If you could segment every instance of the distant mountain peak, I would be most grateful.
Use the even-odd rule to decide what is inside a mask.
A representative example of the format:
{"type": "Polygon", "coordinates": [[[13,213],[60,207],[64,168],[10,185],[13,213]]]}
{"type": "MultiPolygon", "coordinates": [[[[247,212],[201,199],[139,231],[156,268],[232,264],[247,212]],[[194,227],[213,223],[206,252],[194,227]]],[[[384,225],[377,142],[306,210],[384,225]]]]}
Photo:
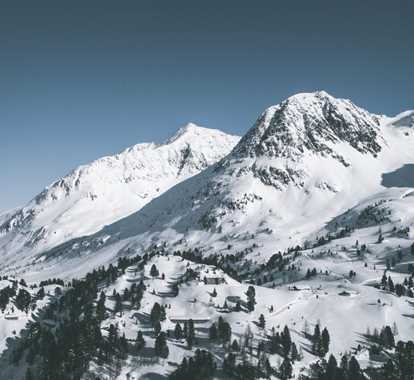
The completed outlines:
{"type": "Polygon", "coordinates": [[[191,143],[198,139],[202,139],[203,137],[207,137],[226,136],[227,134],[221,131],[216,129],[206,128],[198,125],[192,122],[189,122],[184,126],[179,129],[173,136],[168,139],[165,144],[171,144],[177,141],[182,141],[191,143]]]}
{"type": "Polygon", "coordinates": [[[228,154],[239,140],[239,136],[232,136],[218,130],[201,127],[189,122],[164,144],[146,143],[137,144],[115,155],[102,157],[92,162],[78,167],[67,175],[57,180],[32,199],[25,207],[15,210],[12,214],[8,213],[0,218],[0,237],[13,231],[20,232],[26,237],[22,240],[26,246],[33,247],[42,241],[50,247],[75,237],[96,232],[105,225],[111,223],[136,211],[174,185],[198,173],[221,159],[228,154]]]}
{"type": "Polygon", "coordinates": [[[376,155],[381,149],[381,143],[379,133],[379,117],[355,105],[349,100],[335,98],[323,90],[311,93],[301,93],[294,95],[277,105],[268,108],[259,118],[255,124],[243,138],[234,150],[238,157],[263,156],[294,159],[308,151],[325,155],[334,155],[333,144],[344,142],[350,145],[359,152],[376,155]]]}

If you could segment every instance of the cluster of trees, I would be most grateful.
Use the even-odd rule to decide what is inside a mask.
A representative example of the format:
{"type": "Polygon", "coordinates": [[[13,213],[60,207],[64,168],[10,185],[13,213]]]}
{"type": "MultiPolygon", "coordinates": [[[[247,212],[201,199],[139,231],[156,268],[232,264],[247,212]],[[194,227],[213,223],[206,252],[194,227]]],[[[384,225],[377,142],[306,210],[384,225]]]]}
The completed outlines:
{"type": "MultiPolygon", "coordinates": [[[[142,280],[141,280],[139,284],[133,283],[130,289],[125,288],[121,296],[114,288],[112,297],[115,301],[114,314],[118,313],[122,314],[123,308],[123,302],[129,301],[131,308],[139,309],[140,307],[144,292],[146,289],[146,287],[142,280]]],[[[104,301],[100,301],[104,303],[104,301]]]]}
{"type": "Polygon", "coordinates": [[[44,290],[42,287],[34,298],[29,291],[25,290],[26,285],[22,285],[25,287],[18,287],[18,281],[13,281],[11,286],[7,286],[0,290],[0,309],[3,313],[10,301],[14,298],[14,306],[18,309],[27,313],[28,313],[30,309],[34,309],[36,305],[35,301],[44,297],[44,290]]]}
{"type": "Polygon", "coordinates": [[[17,286],[7,286],[0,290],[0,308],[2,312],[4,312],[10,300],[10,298],[14,297],[16,294],[16,290],[17,286]]]}
{"type": "Polygon", "coordinates": [[[195,342],[195,334],[194,321],[191,319],[189,319],[188,324],[186,320],[184,323],[184,328],[181,327],[180,323],[177,322],[174,331],[174,335],[175,339],[179,340],[185,338],[187,342],[188,347],[191,349],[195,342]]]}
{"type": "MultiPolygon", "coordinates": [[[[91,360],[95,360],[99,363],[112,363],[124,358],[129,349],[124,335],[120,336],[115,325],[109,326],[108,337],[104,337],[101,333],[100,323],[104,315],[97,305],[104,305],[103,296],[96,302],[98,291],[98,285],[115,280],[122,272],[122,266],[110,265],[108,269],[102,267],[87,274],[83,280],[73,280],[63,293],[58,292],[48,305],[41,312],[38,319],[29,323],[19,339],[15,340],[9,347],[7,352],[10,362],[17,365],[24,359],[28,366],[26,378],[33,380],[78,379],[85,373],[91,360]]],[[[123,265],[139,261],[139,256],[123,261],[123,265]]]]}
{"type": "Polygon", "coordinates": [[[39,283],[39,286],[42,287],[49,285],[59,285],[63,287],[64,285],[64,281],[62,279],[56,278],[51,278],[53,279],[44,280],[39,283]]]}
{"type": "Polygon", "coordinates": [[[284,358],[293,362],[301,359],[301,357],[297,349],[296,344],[292,341],[290,331],[288,327],[289,326],[285,326],[281,333],[275,331],[272,327],[272,335],[268,336],[269,342],[269,350],[271,354],[278,354],[284,358]]]}
{"type": "Polygon", "coordinates": [[[228,353],[223,362],[223,371],[227,378],[241,379],[246,380],[252,380],[261,377],[261,375],[264,375],[258,367],[253,365],[249,361],[245,360],[237,364],[236,361],[236,354],[232,353],[228,353]]]}
{"type": "Polygon", "coordinates": [[[306,279],[309,279],[316,276],[317,275],[317,271],[316,268],[313,268],[311,271],[308,267],[308,269],[306,273],[306,279]]]}
{"type": "Polygon", "coordinates": [[[396,325],[393,330],[389,325],[383,327],[379,333],[378,333],[377,329],[374,329],[374,331],[372,335],[368,337],[371,342],[373,342],[381,347],[390,348],[394,347],[395,346],[395,342],[394,333],[396,333],[396,325]]]}
{"type": "Polygon", "coordinates": [[[350,270],[349,275],[348,274],[349,279],[352,279],[356,277],[356,272],[354,270],[350,270]]]}
{"type": "Polygon", "coordinates": [[[330,338],[329,332],[325,326],[321,333],[319,324],[316,324],[315,326],[313,335],[309,336],[312,343],[312,350],[314,354],[322,358],[326,355],[329,350],[330,338]]]}
{"type": "Polygon", "coordinates": [[[218,323],[214,323],[210,326],[209,333],[209,337],[210,341],[215,342],[219,342],[224,344],[230,342],[232,334],[232,332],[231,325],[227,322],[220,316],[217,322],[218,323]]]}
{"type": "Polygon", "coordinates": [[[150,315],[150,321],[152,326],[154,330],[155,335],[159,334],[161,330],[161,324],[160,322],[164,321],[166,318],[166,312],[165,307],[160,305],[159,303],[155,302],[151,310],[150,315]]]}
{"type": "Polygon", "coordinates": [[[363,373],[357,360],[354,356],[350,356],[349,360],[347,355],[342,356],[339,366],[336,358],[331,354],[328,361],[322,360],[315,363],[311,364],[310,369],[310,375],[302,375],[300,379],[302,380],[306,380],[310,379],[315,380],[365,380],[366,378],[363,373]]]}
{"type": "Polygon", "coordinates": [[[191,380],[195,379],[202,380],[209,380],[213,378],[216,372],[217,366],[210,352],[203,350],[197,349],[194,356],[188,359],[184,358],[182,362],[176,370],[172,372],[169,378],[171,380],[191,380]]]}
{"type": "Polygon", "coordinates": [[[176,251],[172,254],[194,262],[200,264],[212,265],[220,269],[231,277],[239,281],[242,280],[242,272],[238,266],[240,263],[240,258],[242,257],[242,253],[236,255],[232,254],[224,255],[212,254],[208,256],[203,254],[199,249],[195,248],[184,251],[176,251]]]}
{"type": "Polygon", "coordinates": [[[155,354],[160,357],[167,358],[169,354],[169,349],[167,343],[167,337],[166,333],[161,331],[161,322],[166,319],[166,312],[165,307],[156,302],[155,302],[151,310],[150,315],[150,322],[153,327],[155,336],[155,354]]]}
{"type": "Polygon", "coordinates": [[[371,368],[367,369],[367,372],[372,379],[379,380],[412,380],[414,377],[414,344],[411,340],[407,342],[398,341],[395,347],[394,353],[388,355],[389,359],[385,362],[383,366],[379,368],[371,368]]]}
{"type": "Polygon", "coordinates": [[[395,284],[394,283],[391,277],[391,276],[386,277],[386,272],[384,272],[384,273],[381,280],[381,287],[383,290],[387,290],[395,294],[400,297],[401,296],[407,296],[413,298],[414,294],[413,290],[414,286],[413,276],[412,275],[408,278],[404,279],[403,283],[399,283],[395,284]]]}
{"type": "Polygon", "coordinates": [[[29,312],[30,306],[32,302],[32,297],[30,293],[25,289],[24,288],[20,288],[15,299],[15,305],[19,310],[24,311],[27,313],[29,312]]]}

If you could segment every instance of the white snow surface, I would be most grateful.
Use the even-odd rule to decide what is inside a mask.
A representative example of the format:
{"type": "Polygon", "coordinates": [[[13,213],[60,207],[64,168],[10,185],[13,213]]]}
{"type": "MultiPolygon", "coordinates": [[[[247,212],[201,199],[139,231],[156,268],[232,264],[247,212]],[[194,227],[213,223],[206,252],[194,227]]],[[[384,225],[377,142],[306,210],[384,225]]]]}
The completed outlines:
{"type": "Polygon", "coordinates": [[[226,155],[238,141],[239,137],[226,134],[218,130],[205,128],[189,123],[163,144],[145,143],[135,145],[116,155],[101,158],[91,163],[78,167],[68,175],[56,181],[35,197],[23,208],[6,213],[0,217],[0,255],[3,265],[10,260],[18,262],[25,254],[46,250],[74,238],[95,233],[103,227],[136,211],[174,185],[200,172],[226,155]]]}
{"type": "MultiPolygon", "coordinates": [[[[57,266],[61,271],[65,262],[76,256],[87,262],[102,263],[126,252],[135,253],[152,244],[165,242],[175,249],[197,247],[207,253],[236,253],[255,243],[257,248],[253,254],[255,260],[264,262],[274,253],[295,246],[313,238],[334,218],[370,199],[393,197],[393,190],[382,185],[382,175],[414,162],[414,133],[411,125],[395,127],[394,123],[407,118],[410,112],[391,118],[372,114],[356,106],[348,100],[336,99],[325,92],[297,94],[276,106],[268,108],[228,156],[197,175],[182,182],[149,203],[137,212],[110,225],[95,234],[56,248],[52,257],[59,257],[56,262],[43,262],[52,255],[43,256],[38,272],[53,273],[57,266]]],[[[408,226],[414,223],[411,217],[408,226]]]]}

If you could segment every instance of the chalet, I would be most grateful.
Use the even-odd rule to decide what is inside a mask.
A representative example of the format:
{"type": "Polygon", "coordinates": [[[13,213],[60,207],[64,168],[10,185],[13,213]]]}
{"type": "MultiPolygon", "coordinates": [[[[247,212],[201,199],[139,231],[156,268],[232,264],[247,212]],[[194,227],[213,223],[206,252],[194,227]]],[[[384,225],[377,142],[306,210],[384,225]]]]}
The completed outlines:
{"type": "Polygon", "coordinates": [[[225,278],[222,276],[205,276],[203,280],[206,285],[217,285],[221,284],[226,283],[225,278]]]}

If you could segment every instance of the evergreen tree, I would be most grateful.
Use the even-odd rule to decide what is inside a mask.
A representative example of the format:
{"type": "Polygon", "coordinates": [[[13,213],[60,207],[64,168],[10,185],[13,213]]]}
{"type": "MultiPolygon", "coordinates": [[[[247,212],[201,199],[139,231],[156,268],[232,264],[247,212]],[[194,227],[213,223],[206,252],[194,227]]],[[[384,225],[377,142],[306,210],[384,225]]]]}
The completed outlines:
{"type": "Polygon", "coordinates": [[[192,319],[191,318],[188,322],[188,332],[186,338],[187,344],[189,349],[191,349],[193,346],[195,340],[195,336],[194,323],[192,319]]]}
{"type": "Polygon", "coordinates": [[[360,366],[357,360],[353,355],[349,361],[348,368],[348,378],[354,380],[359,380],[363,378],[362,372],[360,368],[360,366]]]}
{"type": "Polygon", "coordinates": [[[213,341],[217,340],[218,336],[217,326],[216,323],[214,323],[210,326],[209,331],[209,338],[212,342],[213,341]]]}
{"type": "Polygon", "coordinates": [[[159,321],[156,321],[153,326],[154,330],[154,333],[156,337],[160,332],[161,330],[161,325],[159,321]]]}
{"type": "Polygon", "coordinates": [[[167,358],[169,354],[169,351],[167,343],[166,335],[164,332],[160,332],[155,341],[155,347],[154,347],[156,355],[163,358],[167,358]]]}
{"type": "Polygon", "coordinates": [[[162,316],[162,309],[160,305],[156,302],[155,302],[151,310],[150,315],[150,320],[152,325],[154,326],[156,322],[158,322],[161,320],[162,316]]]}
{"type": "Polygon", "coordinates": [[[153,277],[157,277],[159,276],[159,272],[155,264],[154,263],[151,267],[150,271],[150,275],[153,277]]]}
{"type": "Polygon", "coordinates": [[[260,314],[259,319],[259,321],[258,326],[263,329],[265,328],[265,318],[263,314],[260,314]]]}
{"type": "Polygon", "coordinates": [[[287,380],[291,378],[292,376],[292,366],[289,360],[290,359],[285,358],[279,368],[279,375],[281,380],[287,380]]]}
{"type": "Polygon", "coordinates": [[[98,321],[102,321],[105,319],[106,313],[106,309],[105,305],[106,299],[105,293],[102,291],[101,291],[99,299],[97,303],[96,312],[98,321]]]}
{"type": "Polygon", "coordinates": [[[323,357],[329,350],[330,338],[328,330],[325,327],[322,332],[321,339],[321,344],[322,351],[321,353],[323,357]]]}
{"type": "Polygon", "coordinates": [[[122,299],[119,293],[116,293],[115,298],[115,306],[114,310],[115,314],[118,313],[120,313],[120,316],[122,316],[123,306],[122,299]]]}
{"type": "Polygon", "coordinates": [[[230,353],[224,358],[223,365],[223,372],[227,375],[232,376],[236,368],[236,358],[235,354],[231,353],[230,353]]]}
{"type": "Polygon", "coordinates": [[[31,301],[31,296],[29,292],[27,290],[20,288],[15,300],[15,304],[18,309],[22,311],[28,312],[31,301]]]}
{"type": "Polygon", "coordinates": [[[335,380],[337,379],[338,369],[337,362],[334,356],[333,355],[329,355],[331,356],[329,357],[326,369],[326,373],[325,378],[331,380],[335,380]]]}
{"type": "Polygon", "coordinates": [[[241,349],[240,348],[238,341],[235,339],[234,339],[231,346],[232,351],[237,352],[241,349]]]}
{"type": "Polygon", "coordinates": [[[290,351],[292,342],[290,334],[290,332],[287,326],[285,326],[283,331],[281,335],[281,342],[283,350],[283,356],[286,358],[288,355],[290,351]]]}
{"type": "Polygon", "coordinates": [[[230,342],[232,333],[231,327],[229,323],[227,322],[220,316],[218,320],[218,336],[220,340],[224,343],[230,342]]]}
{"type": "Polygon", "coordinates": [[[175,326],[174,332],[174,336],[176,340],[182,339],[183,335],[183,331],[180,324],[177,322],[175,326]]]}
{"type": "Polygon", "coordinates": [[[298,352],[296,344],[293,341],[291,344],[290,357],[292,362],[299,360],[300,360],[300,356],[298,352]]]}
{"type": "Polygon", "coordinates": [[[394,347],[395,343],[394,336],[391,327],[387,325],[381,331],[380,335],[381,341],[384,346],[388,348],[394,347]]]}
{"type": "Polygon", "coordinates": [[[136,352],[140,352],[145,346],[145,342],[142,331],[140,329],[137,334],[137,337],[135,343],[135,348],[136,352]]]}
{"type": "Polygon", "coordinates": [[[247,307],[250,312],[254,310],[256,302],[255,299],[255,289],[253,286],[249,286],[247,292],[246,291],[247,301],[247,307]]]}

